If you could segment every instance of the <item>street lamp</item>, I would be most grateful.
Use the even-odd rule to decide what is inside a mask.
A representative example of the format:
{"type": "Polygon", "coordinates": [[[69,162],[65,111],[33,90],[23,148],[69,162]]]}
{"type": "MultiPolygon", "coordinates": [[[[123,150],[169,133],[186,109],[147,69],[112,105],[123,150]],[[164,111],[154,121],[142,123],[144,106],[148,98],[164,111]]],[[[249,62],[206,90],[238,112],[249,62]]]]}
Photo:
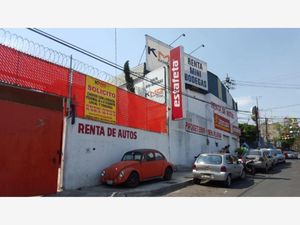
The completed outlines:
{"type": "Polygon", "coordinates": [[[206,45],[202,44],[201,45],[191,52],[188,54],[190,55],[197,50],[202,47],[206,47],[204,46],[206,45]]]}
{"type": "Polygon", "coordinates": [[[170,46],[178,40],[179,38],[184,37],[185,37],[185,34],[183,33],[178,37],[170,44],[169,43],[170,46]]]}

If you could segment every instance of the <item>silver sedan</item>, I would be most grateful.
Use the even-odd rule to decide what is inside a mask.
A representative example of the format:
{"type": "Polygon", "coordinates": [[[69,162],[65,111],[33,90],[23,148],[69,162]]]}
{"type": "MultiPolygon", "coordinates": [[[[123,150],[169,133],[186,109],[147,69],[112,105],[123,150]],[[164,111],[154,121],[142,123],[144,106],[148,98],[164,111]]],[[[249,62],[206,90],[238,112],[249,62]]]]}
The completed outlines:
{"type": "Polygon", "coordinates": [[[202,181],[208,181],[212,180],[219,181],[223,181],[226,187],[230,187],[233,179],[240,178],[245,179],[245,173],[243,165],[238,161],[238,158],[230,154],[224,153],[226,154],[216,153],[206,153],[204,154],[200,154],[195,161],[193,168],[194,183],[198,184],[202,181]]]}

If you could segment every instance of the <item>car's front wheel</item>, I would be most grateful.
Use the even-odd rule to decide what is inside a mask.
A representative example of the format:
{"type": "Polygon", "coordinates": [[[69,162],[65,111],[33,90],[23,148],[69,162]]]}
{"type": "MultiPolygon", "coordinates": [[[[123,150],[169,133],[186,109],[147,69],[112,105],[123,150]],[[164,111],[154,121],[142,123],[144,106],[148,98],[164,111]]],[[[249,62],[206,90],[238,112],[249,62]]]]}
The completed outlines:
{"type": "Polygon", "coordinates": [[[163,176],[164,180],[171,180],[173,172],[173,170],[169,167],[165,169],[164,178],[163,176]]]}
{"type": "Polygon", "coordinates": [[[129,187],[133,188],[134,187],[138,186],[139,182],[139,174],[138,176],[137,172],[132,172],[127,179],[125,183],[126,186],[129,187]]]}

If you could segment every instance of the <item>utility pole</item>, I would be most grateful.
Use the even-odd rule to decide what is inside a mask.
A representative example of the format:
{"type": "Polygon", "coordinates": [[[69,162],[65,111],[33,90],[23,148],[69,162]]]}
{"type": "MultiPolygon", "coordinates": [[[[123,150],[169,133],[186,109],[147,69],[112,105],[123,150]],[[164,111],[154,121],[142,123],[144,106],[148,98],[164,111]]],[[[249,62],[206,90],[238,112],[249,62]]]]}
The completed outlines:
{"type": "Polygon", "coordinates": [[[265,118],[266,134],[266,139],[267,147],[269,147],[268,133],[268,118],[265,118]]]}
{"type": "Polygon", "coordinates": [[[260,142],[260,135],[259,124],[260,126],[259,121],[259,112],[258,101],[258,97],[256,97],[256,108],[255,112],[256,116],[255,115],[256,119],[256,126],[257,132],[258,138],[257,136],[258,142],[258,148],[262,147],[259,145],[261,145],[260,142]]]}

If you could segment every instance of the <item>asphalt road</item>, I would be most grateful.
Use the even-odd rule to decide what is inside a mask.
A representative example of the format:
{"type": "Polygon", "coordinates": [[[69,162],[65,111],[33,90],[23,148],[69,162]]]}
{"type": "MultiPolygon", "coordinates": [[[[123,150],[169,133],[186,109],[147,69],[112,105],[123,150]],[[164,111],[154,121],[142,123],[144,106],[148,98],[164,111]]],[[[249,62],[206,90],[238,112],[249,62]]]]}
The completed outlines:
{"type": "Polygon", "coordinates": [[[205,184],[198,185],[194,184],[189,186],[167,194],[163,197],[300,197],[300,159],[290,159],[284,164],[280,164],[275,166],[267,175],[262,172],[258,172],[253,176],[248,174],[246,180],[235,180],[232,184],[232,188],[224,188],[221,183],[214,182],[210,182],[205,184]]]}

